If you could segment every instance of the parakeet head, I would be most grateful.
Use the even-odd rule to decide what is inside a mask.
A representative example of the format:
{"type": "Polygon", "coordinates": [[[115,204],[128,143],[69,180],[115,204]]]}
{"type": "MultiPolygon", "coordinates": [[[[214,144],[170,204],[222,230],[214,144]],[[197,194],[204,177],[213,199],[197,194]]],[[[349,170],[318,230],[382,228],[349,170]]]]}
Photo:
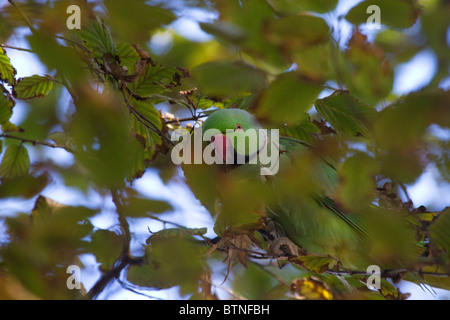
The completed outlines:
{"type": "MultiPolygon", "coordinates": [[[[203,135],[211,134],[210,141],[214,145],[215,151],[223,160],[227,160],[231,155],[231,159],[235,161],[239,156],[245,158],[245,162],[257,155],[260,150],[266,146],[267,140],[265,133],[260,131],[261,127],[253,115],[242,109],[221,109],[212,113],[203,124],[203,135]]],[[[232,162],[236,164],[238,162],[232,162]]]]}

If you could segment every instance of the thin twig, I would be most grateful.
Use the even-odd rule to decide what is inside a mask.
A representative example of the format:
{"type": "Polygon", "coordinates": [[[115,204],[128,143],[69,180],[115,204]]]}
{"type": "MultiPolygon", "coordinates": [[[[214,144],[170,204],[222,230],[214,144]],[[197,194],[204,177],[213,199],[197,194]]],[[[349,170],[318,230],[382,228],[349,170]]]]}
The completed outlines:
{"type": "Polygon", "coordinates": [[[68,147],[56,144],[48,143],[48,142],[30,139],[25,138],[21,137],[14,136],[9,134],[2,133],[1,135],[0,133],[0,138],[3,138],[14,139],[22,141],[22,143],[30,143],[34,145],[41,145],[53,148],[60,148],[66,150],[67,152],[74,153],[74,151],[68,147]]]}
{"type": "Polygon", "coordinates": [[[165,135],[154,123],[149,120],[135,108],[129,103],[128,99],[125,94],[124,87],[122,87],[120,91],[121,91],[123,98],[124,101],[126,105],[130,111],[141,124],[142,124],[148,129],[157,134],[168,142],[173,146],[176,144],[166,136],[165,135]]]}
{"type": "Polygon", "coordinates": [[[30,52],[34,52],[30,49],[24,48],[8,45],[4,44],[0,44],[0,47],[5,48],[13,49],[16,50],[30,52]]]}
{"type": "Polygon", "coordinates": [[[168,96],[163,95],[159,94],[152,94],[148,96],[145,97],[135,94],[128,86],[124,85],[124,88],[130,96],[136,99],[141,101],[159,99],[166,100],[170,103],[177,103],[182,105],[188,108],[189,110],[190,106],[189,103],[179,99],[175,99],[168,96]]]}
{"type": "MultiPolygon", "coordinates": [[[[127,283],[120,279],[117,279],[117,280],[123,289],[127,290],[136,294],[141,295],[150,299],[157,300],[163,300],[163,299],[159,297],[155,297],[139,291],[138,290],[133,288],[131,284],[127,283]]],[[[146,288],[137,287],[141,290],[146,288]]]]}
{"type": "Polygon", "coordinates": [[[91,53],[90,50],[80,43],[76,41],[70,39],[62,36],[55,35],[55,38],[63,40],[75,45],[80,48],[87,53],[91,53]]]}
{"type": "Polygon", "coordinates": [[[130,256],[130,247],[131,235],[128,222],[126,218],[124,208],[121,201],[119,197],[118,191],[116,189],[112,189],[111,192],[113,202],[116,206],[116,210],[118,215],[118,219],[123,233],[123,237],[122,252],[119,258],[116,260],[115,267],[110,270],[103,275],[95,284],[88,293],[87,297],[90,299],[95,299],[104,289],[111,281],[115,279],[119,279],[121,273],[128,265],[132,264],[136,264],[141,262],[141,258],[134,258],[130,256]]]}
{"type": "Polygon", "coordinates": [[[154,220],[158,221],[164,224],[170,224],[175,226],[179,228],[188,229],[188,228],[184,226],[177,223],[162,219],[153,215],[149,215],[149,219],[150,218],[154,220]]]}
{"type": "Polygon", "coordinates": [[[19,13],[22,17],[29,28],[34,34],[35,30],[31,22],[20,7],[18,6],[14,0],[8,0],[8,1],[19,13]]]}
{"type": "Polygon", "coordinates": [[[130,248],[131,236],[129,224],[126,218],[125,211],[117,190],[115,189],[111,189],[111,194],[114,205],[115,204],[119,222],[124,235],[122,252],[122,256],[129,255],[130,251],[130,248]]]}
{"type": "Polygon", "coordinates": [[[173,120],[165,121],[165,124],[169,124],[182,122],[189,121],[196,121],[201,118],[207,117],[209,115],[203,114],[198,114],[200,115],[184,118],[178,118],[173,120]]]}
{"type": "Polygon", "coordinates": [[[118,279],[123,269],[125,268],[134,261],[131,257],[125,256],[118,259],[120,262],[114,268],[107,272],[102,275],[102,276],[95,284],[87,294],[87,298],[92,300],[96,298],[113,279],[118,279]]]}
{"type": "Polygon", "coordinates": [[[339,91],[340,89],[332,87],[327,85],[323,85],[323,88],[334,91],[339,91]]]}
{"type": "Polygon", "coordinates": [[[405,197],[406,197],[407,201],[413,203],[408,193],[407,188],[405,185],[406,184],[400,183],[399,184],[400,187],[404,193],[405,197]]]}
{"type": "Polygon", "coordinates": [[[236,299],[237,300],[247,300],[247,299],[239,295],[233,291],[229,288],[222,286],[224,285],[220,285],[210,282],[212,281],[204,280],[206,282],[212,286],[216,288],[220,289],[226,292],[236,299]]]}
{"type": "MultiPolygon", "coordinates": [[[[338,270],[327,270],[326,273],[342,275],[354,275],[369,276],[373,274],[365,271],[345,269],[342,268],[338,270]]],[[[381,277],[384,278],[389,278],[395,276],[400,273],[412,272],[414,272],[408,269],[403,268],[401,269],[387,269],[381,270],[381,277]]],[[[420,275],[438,276],[442,276],[449,277],[450,273],[428,272],[415,271],[420,275]]]]}

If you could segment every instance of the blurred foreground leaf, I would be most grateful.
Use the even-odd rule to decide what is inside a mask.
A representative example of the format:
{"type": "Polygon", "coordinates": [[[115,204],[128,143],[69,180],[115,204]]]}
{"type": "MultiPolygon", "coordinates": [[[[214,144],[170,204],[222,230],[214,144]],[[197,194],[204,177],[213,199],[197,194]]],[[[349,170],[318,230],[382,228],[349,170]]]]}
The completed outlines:
{"type": "Polygon", "coordinates": [[[27,149],[22,145],[12,145],[7,148],[3,156],[2,161],[0,165],[0,176],[2,180],[12,179],[21,177],[27,174],[30,166],[30,161],[27,149]]]}
{"type": "Polygon", "coordinates": [[[399,0],[395,1],[385,0],[368,0],[360,3],[354,7],[347,13],[346,18],[350,22],[358,25],[366,22],[370,15],[374,13],[371,11],[367,12],[368,7],[372,5],[378,6],[380,11],[381,23],[382,24],[388,27],[397,28],[409,28],[415,23],[419,15],[420,11],[419,7],[416,1],[412,0],[399,0]]]}

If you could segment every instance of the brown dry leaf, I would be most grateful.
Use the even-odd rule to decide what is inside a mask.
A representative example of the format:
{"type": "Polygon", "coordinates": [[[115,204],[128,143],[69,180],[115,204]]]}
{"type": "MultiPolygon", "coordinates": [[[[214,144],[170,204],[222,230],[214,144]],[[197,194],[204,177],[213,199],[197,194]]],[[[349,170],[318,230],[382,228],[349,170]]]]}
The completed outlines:
{"type": "Polygon", "coordinates": [[[222,239],[224,239],[224,246],[227,252],[227,256],[224,262],[228,264],[227,274],[223,282],[225,282],[228,277],[230,273],[233,262],[237,259],[247,269],[247,262],[246,260],[249,252],[247,250],[251,247],[256,245],[261,248],[261,245],[257,239],[250,232],[238,230],[227,230],[227,231],[222,239]]]}
{"type": "Polygon", "coordinates": [[[227,279],[231,271],[232,265],[237,260],[247,269],[247,256],[252,252],[250,248],[255,246],[259,248],[262,248],[260,241],[250,232],[245,230],[232,229],[228,229],[217,243],[212,246],[205,254],[209,254],[219,248],[223,249],[227,255],[224,261],[228,265],[227,272],[223,284],[227,279]]]}
{"type": "Polygon", "coordinates": [[[121,66],[117,60],[117,59],[113,57],[110,53],[106,53],[103,57],[104,65],[107,72],[119,80],[124,81],[129,83],[133,83],[137,81],[144,71],[147,64],[152,62],[150,58],[142,58],[135,62],[135,71],[132,75],[128,75],[128,70],[126,66],[121,66]]]}

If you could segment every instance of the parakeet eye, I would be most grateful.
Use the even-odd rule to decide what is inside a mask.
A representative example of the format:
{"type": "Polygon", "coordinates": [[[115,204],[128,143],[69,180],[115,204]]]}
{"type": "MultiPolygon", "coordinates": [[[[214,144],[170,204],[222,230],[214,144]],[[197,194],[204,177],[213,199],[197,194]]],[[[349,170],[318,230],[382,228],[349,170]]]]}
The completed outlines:
{"type": "Polygon", "coordinates": [[[244,130],[242,126],[238,123],[239,124],[236,124],[235,130],[238,131],[243,131],[244,130]]]}

